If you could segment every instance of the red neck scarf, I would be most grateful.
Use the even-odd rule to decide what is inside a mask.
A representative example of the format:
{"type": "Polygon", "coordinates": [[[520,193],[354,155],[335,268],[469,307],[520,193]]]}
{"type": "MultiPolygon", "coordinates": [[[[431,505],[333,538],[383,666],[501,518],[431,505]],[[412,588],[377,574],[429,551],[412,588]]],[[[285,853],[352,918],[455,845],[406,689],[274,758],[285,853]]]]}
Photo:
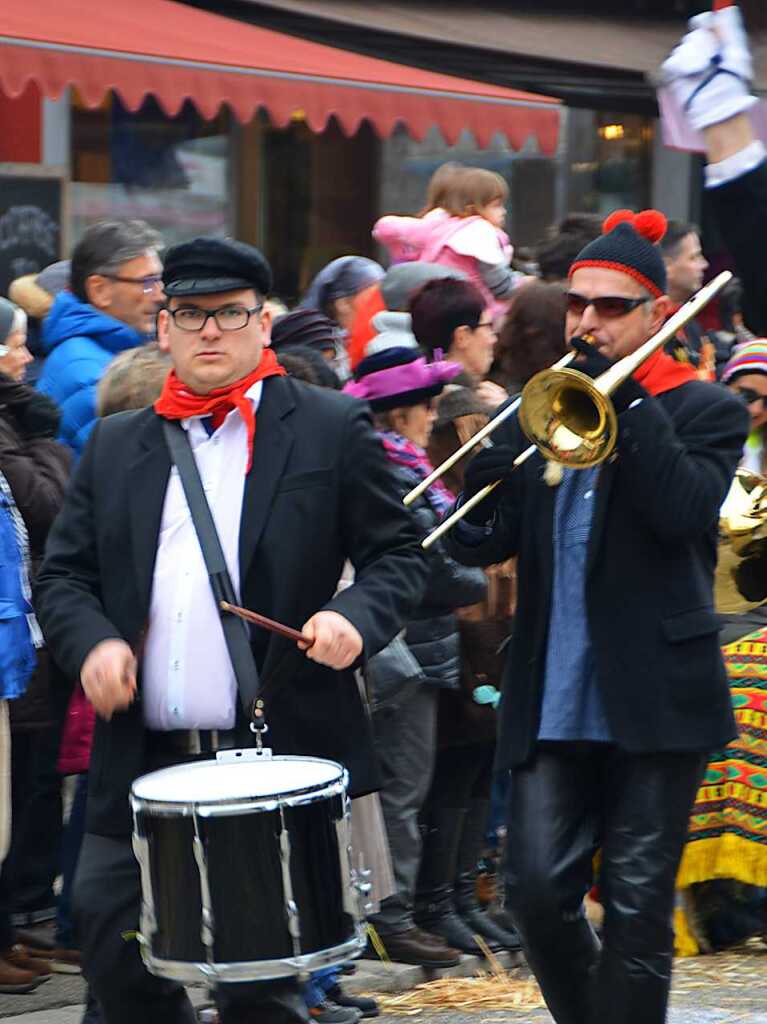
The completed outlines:
{"type": "Polygon", "coordinates": [[[648,391],[651,395],[655,396],[674,389],[689,381],[699,379],[697,372],[689,363],[680,363],[664,352],[660,348],[638,368],[633,375],[634,379],[648,391]]]}
{"type": "Polygon", "coordinates": [[[245,393],[257,382],[272,376],[282,376],[287,373],[277,360],[272,348],[264,348],[259,364],[249,375],[227,386],[215,389],[202,395],[190,391],[171,369],[160,396],[154,404],[155,413],[165,418],[179,420],[197,416],[210,415],[214,428],[220,426],[229,412],[234,408],[238,409],[246,426],[249,456],[246,473],[251,469],[256,422],[252,402],[245,393]]]}

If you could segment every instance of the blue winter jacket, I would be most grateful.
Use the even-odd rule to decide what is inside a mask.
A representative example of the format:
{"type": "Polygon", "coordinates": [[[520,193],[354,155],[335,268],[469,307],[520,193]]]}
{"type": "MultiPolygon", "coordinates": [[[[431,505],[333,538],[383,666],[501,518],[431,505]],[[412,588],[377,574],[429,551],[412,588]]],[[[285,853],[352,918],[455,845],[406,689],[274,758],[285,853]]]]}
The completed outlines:
{"type": "Polygon", "coordinates": [[[27,616],[33,609],[23,594],[21,578],[21,557],[16,532],[7,498],[0,492],[0,699],[13,699],[23,695],[36,664],[36,655],[31,636],[27,616]]]}
{"type": "Polygon", "coordinates": [[[41,349],[47,357],[36,388],[55,400],[63,412],[58,440],[70,447],[77,459],[85,444],[96,420],[96,387],[107,366],[118,352],[141,345],[145,340],[141,334],[121,321],[100,312],[67,290],[57,296],[43,325],[41,349]]]}

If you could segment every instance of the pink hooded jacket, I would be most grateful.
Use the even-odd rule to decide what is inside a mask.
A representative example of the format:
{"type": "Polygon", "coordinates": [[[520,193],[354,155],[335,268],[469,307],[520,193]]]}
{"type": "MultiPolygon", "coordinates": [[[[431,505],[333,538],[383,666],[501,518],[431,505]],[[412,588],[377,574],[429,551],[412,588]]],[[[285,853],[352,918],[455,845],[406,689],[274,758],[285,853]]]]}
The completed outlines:
{"type": "Polygon", "coordinates": [[[372,230],[373,238],[387,248],[393,263],[416,261],[435,263],[458,270],[480,290],[494,317],[505,310],[505,304],[494,297],[482,278],[479,265],[509,264],[513,251],[508,236],[481,216],[459,217],[450,215],[444,210],[436,208],[421,218],[389,215],[379,219],[372,230]]]}

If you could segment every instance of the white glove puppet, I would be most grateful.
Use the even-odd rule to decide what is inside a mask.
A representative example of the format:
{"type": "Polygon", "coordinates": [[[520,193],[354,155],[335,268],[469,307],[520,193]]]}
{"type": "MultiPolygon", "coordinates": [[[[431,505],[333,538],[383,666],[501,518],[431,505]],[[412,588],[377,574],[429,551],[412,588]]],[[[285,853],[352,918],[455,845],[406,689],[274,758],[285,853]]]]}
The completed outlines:
{"type": "Polygon", "coordinates": [[[748,42],[740,11],[736,5],[730,4],[712,12],[699,15],[690,20],[688,32],[660,69],[659,83],[683,112],[688,124],[696,131],[700,131],[749,110],[758,101],[750,92],[753,68],[748,42]]]}

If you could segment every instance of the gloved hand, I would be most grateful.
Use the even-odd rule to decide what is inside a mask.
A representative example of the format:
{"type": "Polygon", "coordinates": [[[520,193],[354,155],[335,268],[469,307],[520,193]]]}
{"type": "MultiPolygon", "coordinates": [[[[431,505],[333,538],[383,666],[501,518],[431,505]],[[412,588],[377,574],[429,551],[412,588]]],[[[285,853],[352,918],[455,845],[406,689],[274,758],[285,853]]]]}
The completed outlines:
{"type": "Polygon", "coordinates": [[[508,445],[494,445],[481,451],[470,460],[465,471],[463,496],[464,502],[488,485],[498,481],[502,481],[487,497],[465,515],[466,521],[478,525],[484,525],[492,518],[503,495],[503,483],[510,475],[513,470],[513,461],[519,453],[515,446],[508,445]]]}
{"type": "MultiPolygon", "coordinates": [[[[580,355],[571,366],[593,378],[600,376],[614,364],[598,350],[596,346],[581,337],[576,337],[570,340],[570,344],[580,355]]],[[[609,396],[617,414],[623,413],[636,400],[646,398],[648,393],[634,378],[630,377],[609,396]]]]}
{"type": "Polygon", "coordinates": [[[61,417],[61,411],[58,405],[48,396],[27,385],[20,384],[18,392],[14,392],[11,401],[5,399],[5,403],[14,416],[19,431],[27,438],[54,438],[58,433],[61,417]]]}
{"type": "Polygon", "coordinates": [[[746,111],[758,101],[751,93],[753,68],[748,41],[739,9],[735,4],[693,17],[689,23],[690,30],[662,65],[658,84],[671,92],[694,130],[700,131],[746,111]]]}

